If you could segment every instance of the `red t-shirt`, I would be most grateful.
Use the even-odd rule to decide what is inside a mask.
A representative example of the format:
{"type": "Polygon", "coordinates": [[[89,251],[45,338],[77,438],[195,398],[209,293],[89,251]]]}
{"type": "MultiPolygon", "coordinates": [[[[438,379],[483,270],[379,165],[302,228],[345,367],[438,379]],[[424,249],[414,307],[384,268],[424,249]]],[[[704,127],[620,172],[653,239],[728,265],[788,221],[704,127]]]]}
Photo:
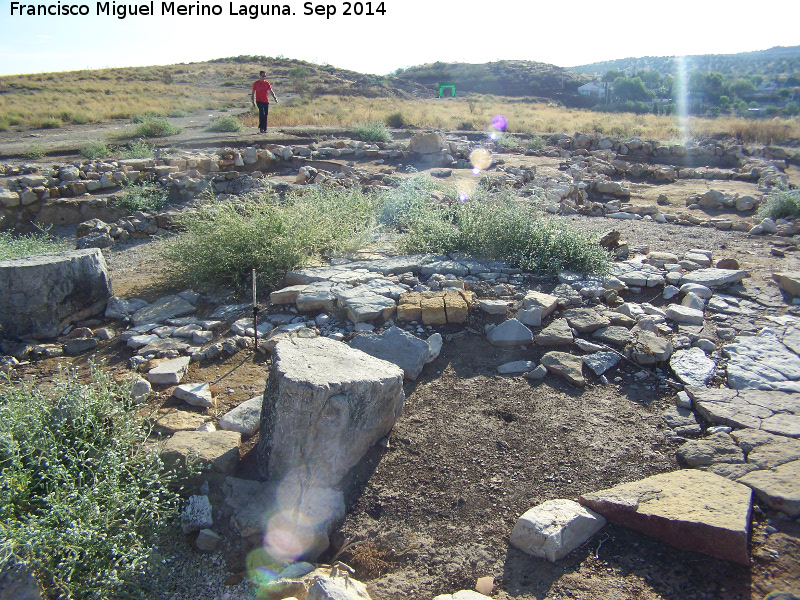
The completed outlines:
{"type": "Polygon", "coordinates": [[[258,80],[253,83],[252,89],[256,92],[256,101],[263,102],[269,102],[269,92],[272,88],[270,83],[265,80],[258,80]]]}

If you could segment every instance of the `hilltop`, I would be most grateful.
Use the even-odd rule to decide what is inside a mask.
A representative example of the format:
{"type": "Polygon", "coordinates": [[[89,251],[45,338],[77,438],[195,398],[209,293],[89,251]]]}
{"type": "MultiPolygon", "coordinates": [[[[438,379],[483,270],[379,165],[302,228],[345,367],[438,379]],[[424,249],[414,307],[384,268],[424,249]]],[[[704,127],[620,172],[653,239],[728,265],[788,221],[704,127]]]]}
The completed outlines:
{"type": "MultiPolygon", "coordinates": [[[[800,77],[800,46],[783,47],[779,46],[764,50],[733,54],[718,54],[692,55],[685,57],[687,70],[705,72],[717,72],[729,77],[742,77],[757,75],[770,79],[791,76],[800,77]]],[[[602,74],[612,69],[633,73],[641,70],[658,72],[662,75],[676,75],[678,67],[678,56],[661,57],[645,56],[643,57],[631,57],[593,63],[571,67],[570,70],[577,73],[589,75],[602,74]]]]}

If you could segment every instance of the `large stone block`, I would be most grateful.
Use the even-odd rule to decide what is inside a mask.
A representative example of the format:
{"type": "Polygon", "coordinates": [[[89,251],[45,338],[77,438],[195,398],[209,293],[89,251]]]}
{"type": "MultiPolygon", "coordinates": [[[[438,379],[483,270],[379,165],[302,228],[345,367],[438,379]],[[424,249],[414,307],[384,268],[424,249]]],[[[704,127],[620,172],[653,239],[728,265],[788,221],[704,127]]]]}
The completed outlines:
{"type": "Polygon", "coordinates": [[[611,521],[660,539],[679,548],[700,552],[749,566],[748,543],[752,506],[752,492],[748,487],[711,473],[697,470],[681,470],[653,476],[634,482],[622,484],[608,489],[582,495],[578,501],[611,521]]]}
{"type": "Polygon", "coordinates": [[[280,479],[298,471],[310,483],[317,486],[330,487],[337,485],[348,470],[358,463],[368,449],[389,432],[402,411],[404,400],[402,368],[327,338],[306,339],[294,338],[278,342],[273,351],[273,362],[264,395],[258,451],[259,468],[262,475],[271,479],[280,479]]]}
{"type": "Polygon", "coordinates": [[[393,326],[380,334],[374,334],[370,333],[354,337],[350,342],[351,347],[362,351],[372,356],[392,363],[402,368],[407,379],[414,380],[418,377],[430,355],[430,347],[427,342],[403,330],[393,326]]]}
{"type": "Polygon", "coordinates": [[[0,335],[7,337],[20,337],[25,336],[40,339],[54,337],[60,333],[67,324],[102,312],[108,299],[112,296],[111,284],[103,255],[99,249],[94,248],[67,252],[0,261],[0,335]]]}

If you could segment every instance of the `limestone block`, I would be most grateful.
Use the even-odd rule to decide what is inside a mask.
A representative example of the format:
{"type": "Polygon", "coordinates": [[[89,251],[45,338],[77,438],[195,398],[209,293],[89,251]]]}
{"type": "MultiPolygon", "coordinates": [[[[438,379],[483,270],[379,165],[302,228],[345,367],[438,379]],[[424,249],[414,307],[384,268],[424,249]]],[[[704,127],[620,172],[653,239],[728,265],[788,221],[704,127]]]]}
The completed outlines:
{"type": "Polygon", "coordinates": [[[327,338],[294,338],[277,342],[273,351],[273,360],[264,395],[258,451],[259,468],[263,477],[278,479],[297,469],[311,482],[324,487],[337,485],[346,472],[358,462],[369,448],[388,433],[401,413],[405,397],[402,386],[403,372],[399,367],[327,338]]]}
{"type": "Polygon", "coordinates": [[[0,329],[6,337],[54,338],[70,322],[101,313],[112,294],[111,285],[104,258],[99,249],[89,249],[0,261],[0,329]]]}
{"type": "Polygon", "coordinates": [[[510,543],[527,554],[555,562],[583,544],[605,525],[607,519],[571,500],[557,499],[545,502],[528,510],[519,518],[510,536],[510,543]]]}
{"type": "Polygon", "coordinates": [[[165,443],[160,455],[165,463],[173,463],[184,464],[188,456],[197,460],[202,465],[209,465],[215,472],[223,474],[231,474],[235,469],[239,459],[239,444],[241,437],[238,432],[224,431],[205,432],[201,431],[178,431],[165,443]]]}
{"type": "Polygon", "coordinates": [[[447,320],[445,309],[444,297],[439,294],[434,296],[423,296],[420,301],[421,313],[421,319],[424,324],[431,325],[445,324],[447,320]]]}
{"type": "Polygon", "coordinates": [[[467,321],[470,304],[464,296],[471,295],[471,293],[458,292],[453,291],[446,291],[443,296],[445,306],[446,318],[448,323],[463,323],[467,321]]]}
{"type": "Polygon", "coordinates": [[[353,338],[349,345],[353,348],[363,351],[372,356],[392,363],[403,369],[405,378],[415,380],[421,372],[430,354],[430,347],[428,343],[403,330],[393,326],[380,334],[371,334],[359,335],[353,338]]]}

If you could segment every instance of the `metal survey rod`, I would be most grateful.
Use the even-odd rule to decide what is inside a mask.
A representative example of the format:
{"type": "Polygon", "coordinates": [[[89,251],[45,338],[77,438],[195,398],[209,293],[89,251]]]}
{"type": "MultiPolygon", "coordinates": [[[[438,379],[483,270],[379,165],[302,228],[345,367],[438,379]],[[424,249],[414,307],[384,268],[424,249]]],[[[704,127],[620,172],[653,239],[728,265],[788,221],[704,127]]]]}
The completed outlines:
{"type": "Polygon", "coordinates": [[[254,345],[255,351],[258,351],[258,333],[257,329],[258,323],[258,314],[259,310],[257,302],[257,293],[256,272],[255,267],[252,271],[252,292],[253,314],[254,340],[254,345]]]}

